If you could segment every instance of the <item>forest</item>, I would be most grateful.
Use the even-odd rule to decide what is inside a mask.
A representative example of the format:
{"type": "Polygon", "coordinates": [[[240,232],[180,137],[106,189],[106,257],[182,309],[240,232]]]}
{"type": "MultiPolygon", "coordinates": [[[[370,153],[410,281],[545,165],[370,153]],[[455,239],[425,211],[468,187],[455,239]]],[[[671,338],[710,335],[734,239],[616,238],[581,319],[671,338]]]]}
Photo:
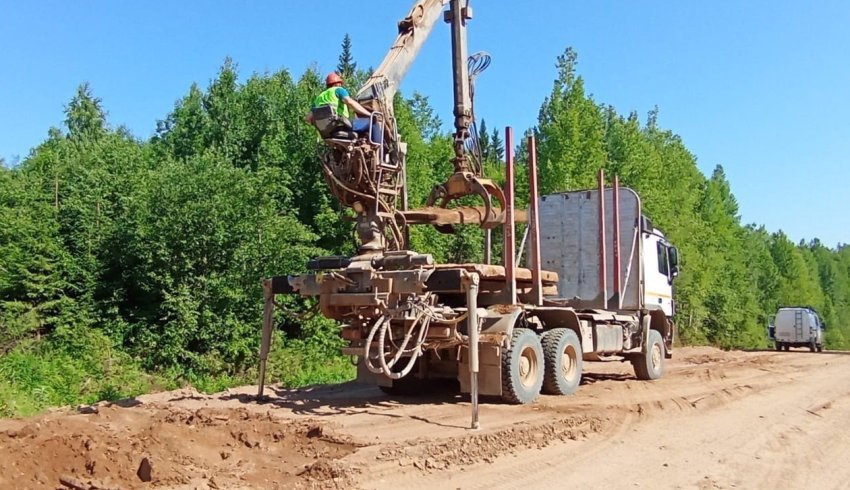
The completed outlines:
{"type": "MultiPolygon", "coordinates": [[[[314,96],[322,90],[322,75],[311,68],[296,76],[287,69],[240,78],[237,65],[228,58],[206,86],[192,85],[157,125],[151,138],[141,139],[107,120],[105,104],[88,84],[82,84],[64,108],[64,127],[48,129],[46,138],[19,162],[0,164],[0,417],[32,414],[53,406],[127,398],[146,392],[189,385],[208,392],[254,381],[262,311],[261,278],[303,271],[310,256],[354,253],[353,225],[327,191],[321,171],[316,130],[302,120],[314,96]]],[[[678,342],[734,349],[768,348],[766,328],[779,305],[812,305],[827,323],[827,349],[850,348],[850,245],[829,248],[816,239],[794,243],[784,233],[741,221],[736,200],[722,166],[704,176],[686,145],[674,131],[659,127],[657,108],[644,117],[622,112],[590,96],[578,71],[576,53],[569,48],[554,62],[552,91],[541,103],[536,126],[518,130],[537,137],[542,194],[592,187],[600,167],[640,193],[645,211],[680,250],[683,270],[676,283],[678,342]]],[[[287,314],[280,314],[269,370],[272,380],[292,386],[348,380],[355,374],[349,359],[339,355],[338,326],[316,315],[309,301],[286,298],[287,314]]],[[[402,137],[408,142],[409,191],[413,205],[423,204],[432,186],[451,174],[452,140],[426,96],[414,92],[396,97],[396,112],[402,137]]],[[[412,249],[433,254],[437,261],[481,261],[481,230],[471,227],[447,236],[425,226],[412,231],[412,249]]],[[[502,121],[478,123],[485,170],[497,179],[503,172],[502,121]]],[[[356,67],[346,37],[337,67],[354,90],[367,74],[356,67]]],[[[519,167],[525,163],[525,147],[517,147],[519,167]]],[[[519,196],[528,184],[520,167],[519,196]]]]}

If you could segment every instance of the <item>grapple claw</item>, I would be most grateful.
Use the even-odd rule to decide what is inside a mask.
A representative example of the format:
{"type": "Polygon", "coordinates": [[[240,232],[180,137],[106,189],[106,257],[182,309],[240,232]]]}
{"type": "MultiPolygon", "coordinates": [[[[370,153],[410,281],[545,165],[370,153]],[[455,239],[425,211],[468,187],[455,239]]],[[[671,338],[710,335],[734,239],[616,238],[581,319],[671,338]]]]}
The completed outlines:
{"type": "MultiPolygon", "coordinates": [[[[436,205],[442,208],[446,208],[449,202],[466,196],[477,195],[484,201],[484,211],[479,225],[483,228],[493,228],[502,223],[502,217],[505,207],[505,199],[502,189],[492,180],[478,177],[473,172],[461,171],[455,173],[443,184],[434,187],[428,199],[427,205],[432,206],[436,205]],[[493,203],[494,198],[498,205],[498,209],[494,210],[493,203]]],[[[441,225],[436,228],[443,233],[452,233],[455,229],[450,225],[441,225]]]]}

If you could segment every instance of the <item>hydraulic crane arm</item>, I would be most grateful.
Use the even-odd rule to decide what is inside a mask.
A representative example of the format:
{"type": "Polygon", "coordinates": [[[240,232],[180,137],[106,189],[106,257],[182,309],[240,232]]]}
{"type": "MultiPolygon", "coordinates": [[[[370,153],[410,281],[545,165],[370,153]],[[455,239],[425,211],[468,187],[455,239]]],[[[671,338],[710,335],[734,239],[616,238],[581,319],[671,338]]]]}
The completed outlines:
{"type": "Polygon", "coordinates": [[[437,205],[445,208],[450,201],[471,194],[479,195],[483,199],[486,209],[481,225],[492,228],[497,222],[498,214],[491,205],[494,199],[504,209],[504,197],[502,191],[492,181],[482,178],[481,170],[465,151],[474,117],[467,53],[467,21],[472,18],[472,10],[468,0],[418,0],[404,19],[398,23],[399,34],[381,64],[358,93],[357,98],[368,106],[375,107],[370,101],[376,101],[377,105],[389,120],[393,120],[393,99],[404,77],[441,16],[451,26],[454,133],[454,174],[443,184],[435,187],[428,199],[428,206],[437,205]],[[447,4],[449,9],[443,10],[447,4]]]}
{"type": "Polygon", "coordinates": [[[393,99],[404,77],[441,16],[443,8],[450,0],[418,0],[413,6],[407,16],[398,23],[399,34],[382,62],[357,94],[357,100],[380,99],[384,104],[391,111],[393,99]]]}
{"type": "Polygon", "coordinates": [[[471,170],[465,161],[463,147],[468,138],[473,116],[472,109],[471,90],[467,65],[467,47],[466,22],[473,16],[468,0],[418,0],[413,6],[407,16],[398,23],[398,35],[386,56],[358,93],[356,98],[361,101],[378,100],[387,114],[392,117],[393,99],[404,77],[441,16],[451,27],[455,141],[456,165],[464,170],[471,170]],[[444,12],[443,8],[449,4],[449,9],[444,12]]]}
{"type": "MultiPolygon", "coordinates": [[[[328,150],[323,158],[324,174],[334,196],[344,205],[353,208],[357,214],[357,231],[362,253],[404,248],[407,223],[404,213],[407,209],[406,196],[406,146],[399,135],[393,108],[394,98],[403,80],[441,16],[451,27],[454,110],[454,172],[445,183],[435,186],[425,205],[446,208],[450,202],[466,196],[477,195],[482,199],[484,209],[480,216],[480,226],[490,228],[500,223],[505,201],[502,190],[491,180],[484,178],[478,161],[467,152],[466,145],[470,140],[474,117],[470,73],[468,65],[466,33],[467,21],[473,16],[468,0],[416,0],[407,16],[398,23],[398,34],[384,59],[356,95],[356,100],[372,112],[366,138],[353,139],[326,137],[328,150]]],[[[450,232],[451,226],[438,226],[439,230],[450,232]]]]}
{"type": "Polygon", "coordinates": [[[471,87],[467,62],[467,46],[466,21],[471,18],[472,13],[467,1],[463,7],[460,0],[453,0],[445,16],[446,21],[450,23],[451,27],[452,59],[453,83],[455,141],[454,144],[456,157],[455,164],[456,171],[465,170],[470,170],[464,154],[464,145],[469,136],[469,129],[473,120],[472,110],[471,87]]]}

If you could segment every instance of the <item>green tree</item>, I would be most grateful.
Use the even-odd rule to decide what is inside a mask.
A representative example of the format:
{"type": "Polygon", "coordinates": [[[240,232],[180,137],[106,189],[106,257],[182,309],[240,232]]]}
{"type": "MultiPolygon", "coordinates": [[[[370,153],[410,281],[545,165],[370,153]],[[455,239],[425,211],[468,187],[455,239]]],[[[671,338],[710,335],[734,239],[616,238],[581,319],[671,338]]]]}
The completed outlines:
{"type": "Polygon", "coordinates": [[[558,76],[555,80],[551,94],[546,98],[540,110],[536,132],[538,140],[540,187],[543,194],[573,189],[592,187],[597,169],[604,167],[606,160],[606,154],[604,142],[604,122],[601,111],[595,102],[585,94],[583,79],[576,74],[577,54],[569,47],[557,60],[558,76]]]}
{"type": "Polygon", "coordinates": [[[352,43],[351,39],[348,33],[345,33],[341,46],[342,51],[341,51],[336,69],[339,74],[346,80],[347,80],[356,74],[357,70],[357,63],[355,62],[351,51],[352,43]]]}
{"type": "Polygon", "coordinates": [[[106,115],[102,108],[101,100],[93,96],[89,83],[84,83],[78,87],[77,93],[65,109],[66,117],[65,121],[69,137],[76,142],[95,142],[107,132],[106,115]]]}

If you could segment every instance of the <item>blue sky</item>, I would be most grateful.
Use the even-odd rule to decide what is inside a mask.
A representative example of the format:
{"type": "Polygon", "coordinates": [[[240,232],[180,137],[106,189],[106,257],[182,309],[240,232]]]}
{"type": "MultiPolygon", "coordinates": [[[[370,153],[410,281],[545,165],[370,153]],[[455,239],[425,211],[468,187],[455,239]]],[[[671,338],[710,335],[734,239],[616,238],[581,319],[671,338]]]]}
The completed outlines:
{"type": "MultiPolygon", "coordinates": [[[[471,0],[476,14],[469,27],[470,51],[486,50],[494,57],[490,69],[481,76],[476,87],[477,112],[491,128],[512,125],[520,131],[534,125],[540,105],[553,86],[555,58],[571,45],[579,52],[579,72],[596,101],[614,105],[622,114],[634,110],[643,116],[656,104],[660,110],[659,125],[680,134],[706,174],[717,164],[723,165],[739,203],[743,221],[764,224],[771,231],[782,229],[794,240],[819,237],[827,246],[850,242],[850,93],[850,2],[836,0],[794,1],[761,0],[704,2],[663,0],[644,2],[621,0],[573,2],[550,0],[471,0]]],[[[334,68],[344,32],[352,35],[354,56],[362,68],[379,64],[395,34],[395,23],[410,9],[408,0],[314,1],[183,1],[179,2],[51,1],[16,2],[0,0],[0,155],[11,163],[45,138],[49,127],[62,125],[63,108],[81,82],[88,81],[106,109],[112,126],[124,125],[140,138],[147,138],[194,81],[205,87],[228,55],[238,63],[242,75],[286,68],[297,76],[309,65],[324,71],[334,68]]],[[[402,86],[407,95],[416,90],[428,96],[444,122],[451,121],[451,81],[448,28],[439,24],[402,86]]]]}

